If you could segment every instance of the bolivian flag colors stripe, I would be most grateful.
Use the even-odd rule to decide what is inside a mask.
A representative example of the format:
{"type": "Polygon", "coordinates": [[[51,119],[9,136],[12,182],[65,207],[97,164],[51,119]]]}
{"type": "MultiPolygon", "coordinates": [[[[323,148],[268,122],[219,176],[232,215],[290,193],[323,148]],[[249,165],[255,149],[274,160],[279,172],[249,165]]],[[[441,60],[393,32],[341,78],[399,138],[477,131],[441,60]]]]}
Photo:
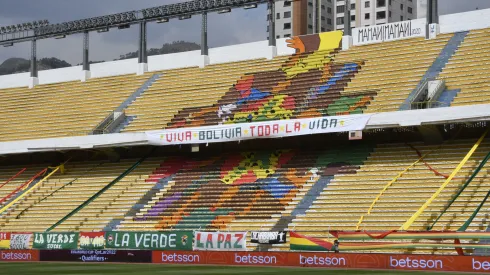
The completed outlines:
{"type": "MultiPolygon", "coordinates": [[[[386,241],[387,242],[380,241],[350,242],[340,241],[339,246],[339,251],[348,251],[371,250],[396,249],[423,248],[486,248],[490,248],[490,244],[466,243],[449,243],[447,242],[443,243],[439,241],[437,242],[414,242],[406,241],[402,242],[386,241]]],[[[334,238],[328,240],[315,238],[302,235],[295,232],[290,232],[290,249],[298,251],[332,251],[334,238]]],[[[331,234],[335,236],[337,234],[331,234]]]]}
{"type": "Polygon", "coordinates": [[[340,241],[345,240],[371,240],[375,239],[392,240],[402,240],[409,239],[418,240],[422,239],[433,240],[437,239],[441,240],[445,239],[449,240],[454,239],[490,239],[490,232],[467,232],[445,231],[409,232],[399,232],[395,231],[375,232],[355,231],[350,232],[340,231],[330,231],[330,234],[340,241]]]}
{"type": "Polygon", "coordinates": [[[0,249],[9,249],[10,247],[10,233],[4,233],[0,232],[0,249]]]}
{"type": "Polygon", "coordinates": [[[290,232],[290,250],[309,251],[331,251],[333,245],[333,241],[324,240],[305,236],[294,232],[290,232]]]}

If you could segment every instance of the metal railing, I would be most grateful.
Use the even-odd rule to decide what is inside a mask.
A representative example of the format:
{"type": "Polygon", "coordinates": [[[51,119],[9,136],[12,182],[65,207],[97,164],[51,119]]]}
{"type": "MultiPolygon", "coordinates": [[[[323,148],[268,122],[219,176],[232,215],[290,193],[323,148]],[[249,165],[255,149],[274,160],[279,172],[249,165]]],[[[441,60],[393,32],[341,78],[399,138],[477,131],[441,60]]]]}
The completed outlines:
{"type": "Polygon", "coordinates": [[[94,128],[91,132],[92,135],[96,135],[112,133],[113,130],[121,123],[125,120],[126,116],[124,110],[120,112],[112,112],[101,122],[94,128]]]}
{"type": "Polygon", "coordinates": [[[433,101],[423,101],[421,102],[412,102],[411,105],[411,109],[427,109],[434,108],[449,107],[450,105],[451,104],[447,102],[433,101]]]}

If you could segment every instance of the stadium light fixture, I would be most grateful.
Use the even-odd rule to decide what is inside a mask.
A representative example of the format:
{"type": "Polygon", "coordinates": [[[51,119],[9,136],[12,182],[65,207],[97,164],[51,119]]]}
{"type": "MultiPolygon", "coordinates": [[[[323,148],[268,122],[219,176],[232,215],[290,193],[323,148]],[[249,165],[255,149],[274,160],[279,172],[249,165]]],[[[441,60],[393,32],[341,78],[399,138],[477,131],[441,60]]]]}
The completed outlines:
{"type": "Polygon", "coordinates": [[[96,31],[99,33],[102,33],[110,31],[109,30],[109,28],[107,27],[103,28],[100,29],[96,31]]]}
{"type": "Polygon", "coordinates": [[[124,25],[120,25],[119,24],[118,29],[122,30],[120,29],[129,29],[130,28],[130,24],[122,24],[124,25]]]}
{"type": "Polygon", "coordinates": [[[13,43],[7,43],[2,45],[5,47],[9,47],[13,46],[13,43]]]}
{"type": "Polygon", "coordinates": [[[8,26],[4,26],[0,27],[0,34],[6,34],[18,32],[23,32],[32,30],[36,29],[41,26],[50,24],[48,20],[39,20],[41,21],[37,21],[22,23],[16,24],[8,26]]]}
{"type": "Polygon", "coordinates": [[[231,8],[226,8],[222,9],[218,10],[218,12],[216,13],[220,14],[229,13],[231,12],[231,8]]]}
{"type": "Polygon", "coordinates": [[[179,20],[181,20],[190,19],[191,17],[191,15],[181,15],[183,16],[179,16],[179,20]]]}
{"type": "Polygon", "coordinates": [[[159,23],[165,23],[169,22],[169,18],[163,18],[159,19],[155,22],[157,23],[161,24],[159,23]]]}
{"type": "Polygon", "coordinates": [[[58,35],[60,36],[56,36],[53,38],[57,39],[61,39],[66,38],[66,35],[58,35]]]}
{"type": "Polygon", "coordinates": [[[244,8],[245,10],[257,8],[257,4],[248,4],[244,6],[244,8]]]}
{"type": "MultiPolygon", "coordinates": [[[[4,31],[0,30],[0,34],[8,34],[19,31],[25,32],[23,35],[8,37],[5,35],[0,36],[0,42],[11,42],[15,43],[39,39],[52,38],[62,35],[69,35],[88,31],[107,32],[111,29],[127,24],[131,25],[143,22],[151,22],[164,23],[174,18],[181,20],[190,19],[193,15],[197,15],[214,12],[226,13],[231,12],[231,9],[242,7],[246,9],[256,8],[260,4],[278,0],[187,0],[186,2],[164,5],[156,7],[139,10],[117,13],[109,15],[89,18],[56,24],[50,24],[48,20],[39,20],[29,23],[10,26],[6,26],[4,31]]],[[[284,0],[291,3],[297,0],[284,0]]]]}

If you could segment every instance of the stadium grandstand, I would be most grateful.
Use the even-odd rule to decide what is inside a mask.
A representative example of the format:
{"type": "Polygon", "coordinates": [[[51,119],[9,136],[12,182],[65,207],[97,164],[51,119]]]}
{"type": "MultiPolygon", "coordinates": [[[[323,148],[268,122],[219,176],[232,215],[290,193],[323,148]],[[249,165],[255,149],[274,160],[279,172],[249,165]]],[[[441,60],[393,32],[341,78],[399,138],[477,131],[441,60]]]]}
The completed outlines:
{"type": "MultiPolygon", "coordinates": [[[[170,249],[185,255],[206,255],[210,251],[241,251],[269,257],[283,254],[281,265],[328,266],[311,262],[293,263],[292,256],[299,251],[305,255],[357,255],[360,265],[331,264],[338,267],[382,269],[383,257],[420,257],[414,269],[446,271],[475,271],[475,261],[484,266],[482,262],[488,254],[490,178],[490,142],[488,121],[490,117],[489,61],[490,22],[490,9],[442,16],[430,14],[428,18],[336,31],[215,48],[189,52],[147,57],[145,35],[141,35],[139,59],[90,64],[86,55],[83,66],[39,72],[33,64],[30,74],[0,76],[0,217],[0,249],[20,249],[40,252],[41,260],[53,261],[54,250],[107,249],[155,250],[152,254],[170,249]],[[360,258],[371,254],[373,264],[365,264],[360,258]],[[173,235],[175,247],[161,241],[173,235]]],[[[0,44],[32,41],[35,62],[35,40],[56,36],[61,28],[67,33],[82,33],[123,24],[138,24],[145,34],[147,22],[184,16],[191,2],[172,5],[172,14],[167,6],[135,12],[124,21],[92,26],[79,23],[33,26],[25,37],[12,33],[1,36],[0,44]]],[[[213,1],[237,6],[201,7],[197,13],[255,5],[268,1],[213,1]]]]}

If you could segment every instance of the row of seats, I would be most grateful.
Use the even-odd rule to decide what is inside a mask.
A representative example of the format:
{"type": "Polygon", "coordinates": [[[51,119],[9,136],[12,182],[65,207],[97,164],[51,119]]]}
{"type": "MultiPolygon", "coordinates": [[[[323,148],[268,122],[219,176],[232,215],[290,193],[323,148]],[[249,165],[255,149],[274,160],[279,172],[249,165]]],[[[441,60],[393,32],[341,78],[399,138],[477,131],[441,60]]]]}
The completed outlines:
{"type": "Polygon", "coordinates": [[[164,183],[161,189],[135,217],[127,217],[117,229],[122,230],[138,230],[152,228],[156,230],[188,229],[231,230],[249,230],[273,226],[281,216],[280,214],[288,208],[285,213],[293,211],[289,206],[293,199],[297,201],[301,199],[301,194],[305,194],[323,172],[324,168],[335,163],[359,165],[367,155],[367,151],[360,155],[351,152],[343,157],[338,149],[318,152],[275,151],[271,152],[261,151],[227,155],[213,159],[196,161],[177,158],[167,160],[147,179],[151,181],[172,178],[164,183]],[[359,161],[352,161],[357,157],[359,161]]]}
{"type": "Polygon", "coordinates": [[[199,104],[188,107],[181,104],[168,126],[170,128],[211,125],[226,123],[235,123],[304,117],[353,114],[367,112],[396,111],[415,88],[454,34],[443,34],[432,40],[418,38],[359,46],[346,51],[325,50],[295,54],[284,61],[280,69],[270,71],[249,73],[241,76],[233,86],[219,100],[213,99],[211,105],[199,104]]]}
{"type": "MultiPolygon", "coordinates": [[[[133,120],[122,130],[126,132],[193,126],[327,115],[354,114],[366,112],[396,111],[415,88],[453,34],[441,34],[434,40],[415,38],[353,47],[346,51],[327,49],[278,57],[271,60],[259,59],[210,65],[202,69],[195,67],[176,69],[157,72],[162,74],[147,91],[130,105],[126,112],[133,120]]],[[[0,95],[0,113],[4,118],[0,124],[0,141],[81,135],[87,134],[131,94],[154,74],[148,73],[140,76],[128,75],[91,79],[86,82],[74,81],[37,86],[33,89],[22,88],[2,89],[0,95]]],[[[485,87],[483,82],[486,58],[481,55],[489,30],[477,30],[470,33],[441,75],[447,82],[448,88],[463,89],[462,93],[455,99],[454,105],[469,104],[476,96],[479,102],[486,102],[485,87]]]]}
{"type": "MultiPolygon", "coordinates": [[[[66,163],[64,175],[58,172],[32,190],[22,199],[2,213],[0,219],[0,231],[27,231],[40,232],[45,231],[87,200],[129,168],[137,160],[125,160],[118,163],[96,162],[82,162],[66,163]]],[[[89,205],[61,224],[54,230],[90,230],[100,231],[112,220],[124,215],[137,200],[151,187],[145,186],[143,178],[157,165],[152,161],[148,161],[139,166],[122,180],[113,186],[101,196],[93,201],[89,205]]]]}
{"type": "Polygon", "coordinates": [[[139,76],[135,75],[124,75],[91,79],[85,82],[76,81],[42,85],[37,86],[32,89],[26,87],[0,90],[0,115],[2,119],[0,123],[0,141],[22,140],[83,135],[87,135],[106,117],[113,111],[149,78],[149,74],[139,76]]]}
{"type": "MultiPolygon", "coordinates": [[[[326,238],[331,230],[361,230],[376,231],[397,230],[437,190],[474,144],[476,139],[464,139],[447,142],[441,145],[411,144],[379,144],[373,149],[371,145],[359,143],[327,149],[309,150],[267,150],[220,154],[193,158],[181,156],[157,157],[147,159],[134,170],[80,210],[52,230],[58,231],[87,231],[118,230],[139,231],[168,230],[198,230],[263,231],[288,229],[308,236],[326,238]],[[408,170],[389,187],[375,204],[370,214],[365,213],[386,185],[424,154],[426,158],[408,170]],[[321,177],[332,178],[318,196],[310,193],[321,177]],[[309,199],[312,204],[302,215],[297,212],[309,199]],[[293,220],[288,224],[281,223],[289,217],[293,220]]],[[[0,215],[0,231],[45,231],[115,179],[135,163],[137,159],[127,159],[116,163],[93,161],[66,163],[64,174],[57,172],[0,215]]],[[[488,192],[488,169],[489,163],[482,170],[435,225],[433,230],[457,230],[469,217],[488,192]]],[[[409,230],[426,230],[490,150],[490,139],[486,139],[443,191],[413,224],[409,230]]],[[[5,196],[47,165],[27,166],[26,172],[0,189],[1,195],[5,196]]],[[[485,231],[488,225],[486,211],[481,211],[469,227],[470,231],[485,231]]],[[[18,172],[19,167],[0,168],[0,180],[7,180],[18,172]]],[[[411,252],[438,253],[454,253],[454,250],[418,249],[411,252]]],[[[276,249],[288,249],[286,244],[276,249]]]]}
{"type": "Polygon", "coordinates": [[[126,127],[123,132],[151,130],[164,128],[170,121],[175,113],[184,108],[199,106],[204,106],[215,103],[220,97],[224,95],[237,78],[247,72],[254,71],[265,71],[277,69],[282,62],[287,57],[278,57],[271,60],[261,59],[210,65],[202,69],[195,67],[164,71],[162,77],[153,83],[149,89],[128,108],[127,114],[135,117],[131,124],[126,127]]]}
{"type": "MultiPolygon", "coordinates": [[[[445,180],[445,176],[450,175],[477,140],[459,140],[441,145],[425,145],[417,142],[412,145],[423,155],[429,153],[424,162],[419,162],[400,177],[382,194],[368,216],[367,212],[373,202],[387,184],[419,158],[417,151],[405,144],[394,144],[378,145],[374,151],[355,174],[336,175],[305,215],[298,217],[288,227],[309,236],[325,237],[330,230],[361,230],[376,231],[397,230],[429,199],[445,180]],[[360,224],[361,216],[365,216],[360,224]]],[[[488,163],[435,225],[432,230],[457,230],[470,216],[487,193],[490,182],[487,176],[490,165],[488,163]]],[[[411,226],[409,230],[426,230],[432,223],[490,150],[490,140],[486,139],[445,189],[411,226]]],[[[488,225],[485,211],[481,211],[467,230],[476,231],[485,231],[488,225]]],[[[428,253],[441,252],[436,250],[427,250],[428,253]]],[[[483,208],[488,208],[488,202],[483,208]]]]}
{"type": "Polygon", "coordinates": [[[39,177],[34,177],[37,175],[42,176],[41,172],[46,168],[41,165],[29,165],[24,167],[14,166],[6,166],[0,167],[0,202],[0,207],[7,204],[17,196],[15,195],[22,193],[23,190],[21,189],[23,186],[28,187],[30,182],[34,183],[35,180],[39,179],[39,177]]]}
{"type": "Polygon", "coordinates": [[[358,46],[352,48],[347,51],[342,51],[337,54],[335,60],[337,62],[350,62],[353,60],[360,60],[364,61],[363,67],[342,92],[343,95],[347,95],[361,91],[370,90],[377,91],[377,97],[367,106],[366,113],[380,112],[397,111],[409,95],[417,86],[421,79],[438,56],[453,34],[441,34],[436,39],[430,40],[426,40],[423,38],[416,38],[358,46]]]}
{"type": "Polygon", "coordinates": [[[489,47],[487,43],[490,36],[490,29],[473,30],[468,33],[463,42],[448,63],[440,75],[440,79],[444,79],[448,90],[452,90],[461,89],[450,106],[456,106],[476,104],[487,104],[490,100],[490,96],[488,84],[486,80],[490,75],[489,71],[490,67],[488,63],[490,59],[486,51],[489,47]]]}
{"type": "MultiPolygon", "coordinates": [[[[298,117],[315,117],[327,115],[341,115],[361,113],[377,93],[362,92],[357,95],[341,96],[340,92],[357,72],[362,65],[357,63],[335,64],[323,64],[326,57],[322,59],[309,60],[308,66],[311,66],[310,70],[291,77],[285,68],[275,71],[243,75],[217,103],[207,107],[195,107],[182,109],[174,116],[168,128],[214,125],[218,124],[235,123],[297,118],[298,117]]],[[[294,54],[285,64],[296,58],[294,54]]],[[[327,56],[330,52],[324,52],[323,56],[327,56]]]]}

